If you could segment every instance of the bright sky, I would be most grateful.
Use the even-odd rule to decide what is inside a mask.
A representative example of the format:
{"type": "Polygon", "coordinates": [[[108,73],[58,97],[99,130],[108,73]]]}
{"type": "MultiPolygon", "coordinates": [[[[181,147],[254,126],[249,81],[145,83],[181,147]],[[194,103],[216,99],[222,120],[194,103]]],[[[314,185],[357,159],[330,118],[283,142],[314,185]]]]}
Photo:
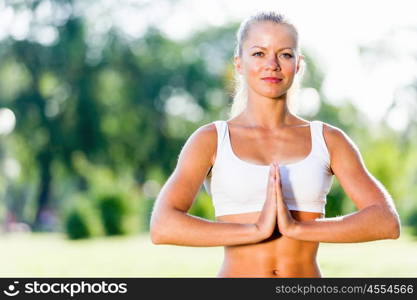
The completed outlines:
{"type": "MultiPolygon", "coordinates": [[[[131,37],[140,37],[149,23],[157,24],[171,37],[177,39],[186,38],[196,30],[202,30],[209,25],[220,26],[232,21],[240,21],[257,10],[275,10],[284,14],[297,26],[301,40],[301,47],[310,53],[325,73],[324,92],[331,102],[337,104],[349,99],[372,120],[376,121],[384,117],[384,114],[395,98],[400,99],[398,106],[387,119],[393,128],[403,129],[411,117],[409,106],[417,104],[417,96],[414,89],[405,90],[401,88],[417,80],[417,60],[412,57],[417,55],[417,19],[415,15],[415,0],[378,1],[344,0],[335,1],[327,0],[258,0],[254,1],[226,0],[197,1],[193,0],[163,1],[137,0],[102,0],[97,2],[79,1],[76,11],[90,19],[90,27],[97,31],[105,31],[113,24],[121,28],[131,37]],[[379,55],[359,57],[359,45],[378,50],[379,55]],[[413,26],[414,32],[404,29],[413,26]]],[[[0,40],[9,32],[17,39],[25,39],[25,32],[29,31],[28,12],[23,12],[15,15],[0,4],[0,40]]],[[[57,31],[51,26],[45,26],[39,34],[38,40],[45,44],[52,43],[57,37],[57,31]]],[[[39,18],[48,18],[52,10],[45,3],[36,14],[39,18]]],[[[314,96],[314,92],[308,91],[304,94],[314,96]]],[[[60,13],[62,19],[65,20],[65,11],[60,13]]]]}

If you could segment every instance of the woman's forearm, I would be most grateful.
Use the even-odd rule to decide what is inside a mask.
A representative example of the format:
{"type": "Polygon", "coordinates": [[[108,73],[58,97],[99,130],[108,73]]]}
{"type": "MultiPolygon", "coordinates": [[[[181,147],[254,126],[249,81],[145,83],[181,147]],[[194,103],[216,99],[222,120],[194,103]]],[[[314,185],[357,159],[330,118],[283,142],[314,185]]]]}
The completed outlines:
{"type": "Polygon", "coordinates": [[[332,218],[316,219],[312,221],[297,221],[294,227],[288,232],[288,236],[295,239],[307,241],[313,241],[335,243],[344,243],[363,242],[384,239],[395,239],[399,237],[400,233],[400,225],[398,216],[395,212],[388,208],[380,205],[372,205],[359,211],[347,215],[332,218]]]}
{"type": "Polygon", "coordinates": [[[246,244],[256,243],[266,238],[258,229],[255,224],[248,224],[228,223],[217,221],[211,221],[187,214],[179,210],[171,209],[169,212],[158,218],[154,218],[151,222],[151,239],[154,244],[169,244],[187,246],[226,246],[246,244]]]}

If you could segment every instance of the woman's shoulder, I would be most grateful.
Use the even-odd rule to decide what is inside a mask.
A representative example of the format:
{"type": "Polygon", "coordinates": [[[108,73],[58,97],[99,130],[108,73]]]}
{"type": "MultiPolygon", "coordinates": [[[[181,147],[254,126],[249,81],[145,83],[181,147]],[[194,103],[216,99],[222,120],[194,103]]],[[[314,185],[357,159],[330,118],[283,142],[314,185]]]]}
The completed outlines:
{"type": "Polygon", "coordinates": [[[216,140],[217,134],[217,129],[215,123],[216,121],[212,121],[212,122],[201,125],[192,133],[192,137],[193,135],[195,136],[199,139],[204,140],[216,140]]]}
{"type": "Polygon", "coordinates": [[[334,160],[337,157],[341,157],[341,159],[346,159],[351,156],[352,153],[355,158],[360,158],[360,154],[358,146],[355,143],[344,130],[334,125],[322,121],[323,125],[323,135],[331,156],[334,160]]]}
{"type": "Polygon", "coordinates": [[[323,134],[327,142],[328,139],[330,143],[337,144],[343,142],[350,142],[351,140],[344,130],[334,125],[330,124],[326,122],[320,121],[323,125],[323,134]]]}
{"type": "Polygon", "coordinates": [[[211,161],[214,161],[214,156],[216,151],[217,145],[217,131],[215,121],[208,123],[199,126],[189,137],[184,146],[184,148],[190,148],[195,149],[194,153],[199,153],[200,158],[202,156],[209,157],[211,161]]]}

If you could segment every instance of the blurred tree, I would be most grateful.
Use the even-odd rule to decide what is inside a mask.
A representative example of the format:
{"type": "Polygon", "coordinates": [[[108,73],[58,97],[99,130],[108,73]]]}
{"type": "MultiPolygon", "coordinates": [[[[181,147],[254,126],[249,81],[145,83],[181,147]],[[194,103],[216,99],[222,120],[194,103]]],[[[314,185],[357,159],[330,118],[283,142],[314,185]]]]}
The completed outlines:
{"type": "MultiPolygon", "coordinates": [[[[25,39],[19,41],[9,38],[1,43],[2,63],[11,65],[22,73],[24,78],[14,85],[22,83],[22,87],[13,92],[6,87],[6,94],[9,98],[0,95],[0,99],[15,112],[17,121],[16,129],[13,134],[16,146],[19,150],[19,158],[25,170],[33,170],[30,180],[38,184],[34,218],[31,222],[35,229],[42,230],[43,211],[49,211],[57,205],[57,195],[62,195],[62,183],[74,185],[75,190],[88,190],[91,179],[78,172],[74,165],[74,154],[81,152],[91,163],[108,165],[117,175],[130,169],[139,184],[143,184],[152,168],[161,168],[165,174],[174,165],[176,158],[172,153],[178,153],[186,135],[204,116],[204,111],[207,107],[207,92],[220,87],[220,79],[208,69],[207,61],[203,61],[194,47],[169,40],[155,28],[150,28],[143,37],[133,42],[129,41],[115,28],[110,29],[103,47],[101,58],[93,62],[89,61],[89,43],[86,36],[86,24],[81,18],[72,15],[55,27],[58,35],[55,43],[44,45],[35,40],[25,39]],[[34,159],[23,160],[26,155],[34,159]]],[[[41,1],[26,5],[14,5],[15,9],[34,11],[41,1]]],[[[54,1],[55,8],[64,5],[72,5],[72,1],[54,1]]],[[[40,20],[31,19],[33,27],[40,26],[40,20]]]]}
{"type": "MultiPolygon", "coordinates": [[[[0,107],[8,107],[15,113],[17,122],[9,142],[1,147],[2,152],[13,153],[22,165],[20,178],[6,192],[11,197],[20,198],[18,211],[18,218],[27,218],[35,229],[43,230],[43,212],[59,208],[77,192],[88,194],[103,187],[118,184],[115,179],[102,184],[96,181],[96,177],[112,177],[135,181],[139,187],[163,183],[175,167],[180,150],[188,136],[199,126],[217,119],[225,119],[230,108],[233,77],[233,49],[237,24],[205,29],[182,41],[172,41],[155,27],[151,27],[139,38],[129,38],[115,26],[110,26],[101,39],[89,35],[89,26],[85,19],[73,13],[74,1],[50,0],[57,12],[47,25],[44,20],[32,19],[27,39],[15,40],[10,37],[0,41],[0,107]],[[57,35],[52,43],[44,43],[32,37],[45,25],[57,35]],[[81,164],[98,166],[97,171],[84,171],[80,164],[81,155],[81,164]]],[[[302,87],[314,88],[321,98],[320,110],[309,118],[322,120],[345,130],[364,151],[364,156],[372,171],[400,197],[405,196],[415,180],[414,168],[417,163],[412,157],[417,146],[411,137],[417,135],[413,126],[398,140],[395,132],[391,138],[379,139],[368,125],[368,120],[348,101],[341,107],[332,106],[322,91],[323,73],[316,60],[306,51],[307,69],[302,87]],[[396,188],[395,162],[405,153],[397,150],[407,143],[408,163],[407,172],[414,180],[396,188]]],[[[340,214],[351,208],[340,186],[336,183],[328,197],[328,216],[340,214]]],[[[205,195],[198,195],[192,213],[212,219],[213,211],[205,195]]],[[[14,2],[13,9],[30,11],[32,17],[38,6],[47,1],[14,2]]],[[[149,217],[150,203],[156,196],[154,190],[146,197],[144,216],[149,217]]]]}
{"type": "Polygon", "coordinates": [[[363,63],[374,72],[384,71],[384,67],[389,66],[389,74],[399,74],[403,76],[395,76],[398,83],[393,94],[391,105],[387,108],[380,124],[373,131],[368,129],[365,145],[370,168],[388,189],[392,195],[397,206],[403,223],[414,227],[413,233],[417,234],[417,191],[416,187],[417,179],[417,122],[414,117],[417,112],[417,84],[415,66],[417,49],[409,43],[417,37],[417,28],[413,25],[403,27],[394,27],[381,38],[364,45],[359,49],[363,63]]]}

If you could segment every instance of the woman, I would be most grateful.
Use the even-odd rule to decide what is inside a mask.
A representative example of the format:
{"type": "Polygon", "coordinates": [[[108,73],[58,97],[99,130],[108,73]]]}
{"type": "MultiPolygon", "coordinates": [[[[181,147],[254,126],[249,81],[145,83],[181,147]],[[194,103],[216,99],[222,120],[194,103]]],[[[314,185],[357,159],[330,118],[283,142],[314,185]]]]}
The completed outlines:
{"type": "Polygon", "coordinates": [[[198,128],[189,138],[181,151],[176,168],[162,189],[156,201],[151,221],[151,236],[153,243],[193,246],[225,246],[225,259],[217,277],[322,277],[316,258],[319,242],[346,243],[398,238],[400,234],[400,222],[392,200],[385,189],[367,170],[357,148],[344,132],[337,128],[319,121],[308,122],[291,112],[289,100],[304,58],[298,50],[298,36],[296,28],[277,13],[260,13],[243,22],[239,30],[235,58],[235,69],[243,80],[232,108],[233,117],[226,121],[216,121],[198,128]],[[326,197],[331,185],[334,174],[347,194],[359,210],[348,215],[332,218],[323,218],[326,197]],[[203,182],[212,197],[216,215],[216,221],[207,220],[187,214],[203,182]]]}

